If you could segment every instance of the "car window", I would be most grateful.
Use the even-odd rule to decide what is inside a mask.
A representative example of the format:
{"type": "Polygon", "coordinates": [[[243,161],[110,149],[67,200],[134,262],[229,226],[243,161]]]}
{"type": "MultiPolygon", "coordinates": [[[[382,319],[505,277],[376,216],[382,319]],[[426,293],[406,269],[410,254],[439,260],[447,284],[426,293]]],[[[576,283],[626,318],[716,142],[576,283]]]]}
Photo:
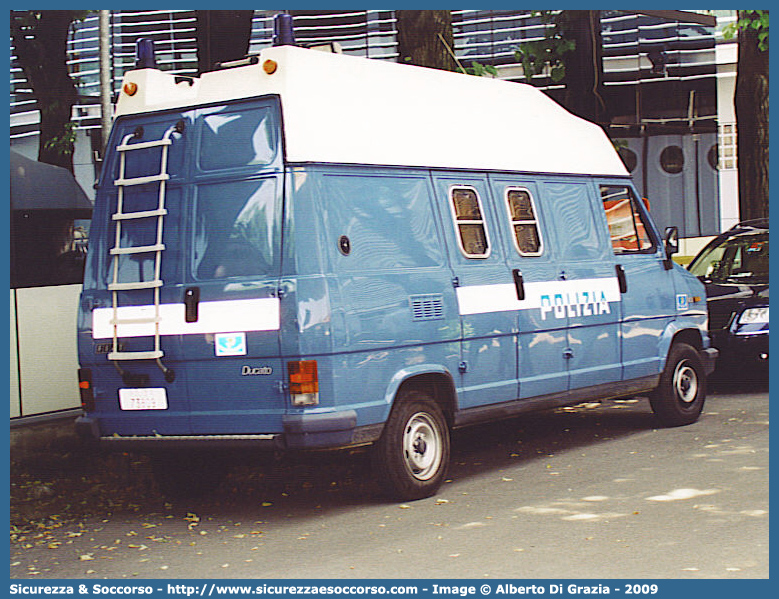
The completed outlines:
{"type": "Polygon", "coordinates": [[[755,284],[768,283],[769,271],[769,237],[767,233],[758,235],[736,236],[727,238],[723,242],[704,251],[692,263],[689,270],[694,274],[714,283],[744,283],[755,284]]]}
{"type": "Polygon", "coordinates": [[[600,185],[600,189],[603,205],[608,224],[610,237],[613,250],[616,255],[632,253],[653,253],[655,248],[649,233],[649,228],[645,222],[644,217],[637,204],[637,200],[629,186],[600,185]]]}
{"type": "Polygon", "coordinates": [[[475,188],[468,186],[452,186],[450,190],[450,205],[458,234],[458,242],[462,253],[469,258],[487,258],[490,254],[490,245],[479,194],[475,188]]]}
{"type": "Polygon", "coordinates": [[[530,190],[518,187],[505,187],[505,195],[510,223],[513,230],[513,240],[515,248],[521,256],[540,256],[543,252],[543,245],[539,230],[537,213],[530,190]]]}

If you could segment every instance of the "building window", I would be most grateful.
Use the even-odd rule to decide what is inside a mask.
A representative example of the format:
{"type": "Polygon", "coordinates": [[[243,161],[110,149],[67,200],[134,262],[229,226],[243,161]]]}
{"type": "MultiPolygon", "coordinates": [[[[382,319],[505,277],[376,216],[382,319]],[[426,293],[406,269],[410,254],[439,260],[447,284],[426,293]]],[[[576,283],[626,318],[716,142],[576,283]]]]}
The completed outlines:
{"type": "Polygon", "coordinates": [[[612,247],[615,254],[634,253],[638,252],[647,253],[654,251],[654,246],[642,213],[630,188],[625,186],[612,186],[602,185],[600,188],[604,210],[606,215],[612,247]]]}
{"type": "Polygon", "coordinates": [[[666,173],[673,174],[681,173],[684,167],[684,155],[681,147],[677,146],[668,146],[661,152],[660,159],[660,163],[662,168],[666,173]]]}
{"type": "Polygon", "coordinates": [[[471,187],[451,187],[450,192],[451,207],[458,235],[458,241],[461,250],[466,257],[473,258],[485,258],[489,256],[490,250],[488,238],[480,200],[477,191],[471,187]]]}
{"type": "Polygon", "coordinates": [[[718,148],[716,145],[712,145],[709,150],[707,154],[707,161],[709,165],[712,169],[717,170],[719,162],[718,148]]]}
{"type": "Polygon", "coordinates": [[[626,147],[618,147],[618,153],[622,161],[628,172],[633,173],[637,166],[638,162],[638,158],[636,153],[632,150],[626,147]]]}
{"type": "Polygon", "coordinates": [[[725,123],[719,125],[719,134],[718,138],[719,150],[719,160],[718,164],[720,170],[733,170],[737,168],[737,144],[736,123],[725,123]]]}
{"type": "Polygon", "coordinates": [[[532,196],[528,190],[523,188],[506,188],[506,194],[507,208],[512,229],[514,245],[521,256],[536,256],[542,254],[542,246],[536,213],[532,196]]]}

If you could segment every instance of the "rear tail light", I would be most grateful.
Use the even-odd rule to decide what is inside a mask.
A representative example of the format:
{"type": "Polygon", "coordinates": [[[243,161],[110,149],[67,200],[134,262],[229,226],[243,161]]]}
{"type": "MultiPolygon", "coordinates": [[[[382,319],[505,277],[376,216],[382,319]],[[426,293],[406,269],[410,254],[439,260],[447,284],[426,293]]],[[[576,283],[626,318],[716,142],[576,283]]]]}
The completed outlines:
{"type": "Polygon", "coordinates": [[[95,407],[94,396],[92,386],[92,374],[91,369],[80,368],[78,372],[79,388],[82,408],[88,412],[93,411],[95,407]]]}
{"type": "Polygon", "coordinates": [[[311,406],[318,405],[319,401],[319,393],[317,361],[292,361],[287,364],[288,368],[289,386],[292,404],[294,406],[311,406]]]}

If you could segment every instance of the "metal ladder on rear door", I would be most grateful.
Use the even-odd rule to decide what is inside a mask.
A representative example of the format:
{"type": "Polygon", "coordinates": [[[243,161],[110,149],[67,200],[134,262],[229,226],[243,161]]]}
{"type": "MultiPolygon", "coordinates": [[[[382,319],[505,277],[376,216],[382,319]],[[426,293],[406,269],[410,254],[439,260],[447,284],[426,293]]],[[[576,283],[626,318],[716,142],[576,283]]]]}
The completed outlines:
{"type": "Polygon", "coordinates": [[[169,371],[160,361],[164,354],[160,345],[160,289],[164,282],[160,279],[161,265],[161,255],[165,248],[162,240],[164,219],[167,212],[165,205],[166,183],[170,177],[167,172],[168,156],[172,134],[183,130],[181,121],[168,129],[162,139],[130,144],[131,139],[138,136],[137,132],[126,135],[116,149],[120,154],[119,177],[113,184],[118,187],[117,208],[111,219],[116,222],[115,235],[115,245],[111,249],[113,277],[107,288],[112,292],[113,315],[111,322],[113,329],[113,344],[112,349],[107,358],[112,361],[154,359],[165,373],[169,371]],[[134,254],[154,254],[154,272],[152,280],[124,282],[118,282],[120,257],[134,254]],[[127,318],[119,318],[119,291],[151,290],[153,294],[153,315],[147,317],[127,318]],[[153,245],[121,247],[122,224],[128,220],[156,218],[156,239],[153,245]],[[154,324],[154,343],[152,351],[121,351],[119,347],[119,327],[123,325],[145,325],[154,324]],[[161,163],[159,173],[139,177],[125,178],[127,152],[145,150],[161,147],[161,163]],[[158,201],[156,209],[139,211],[125,211],[125,188],[158,182],[158,201]]]}

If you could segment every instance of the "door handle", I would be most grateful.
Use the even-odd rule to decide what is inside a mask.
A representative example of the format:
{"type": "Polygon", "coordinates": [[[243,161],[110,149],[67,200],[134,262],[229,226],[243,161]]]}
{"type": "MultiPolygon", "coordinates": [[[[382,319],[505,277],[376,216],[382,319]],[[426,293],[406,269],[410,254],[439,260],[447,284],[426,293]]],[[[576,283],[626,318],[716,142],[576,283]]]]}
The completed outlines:
{"type": "Polygon", "coordinates": [[[620,292],[624,295],[627,291],[627,281],[625,272],[621,264],[616,264],[616,271],[619,287],[620,292]]]}
{"type": "Polygon", "coordinates": [[[198,313],[200,294],[200,289],[197,287],[186,288],[184,295],[185,313],[185,321],[189,323],[198,321],[198,313]]]}
{"type": "Polygon", "coordinates": [[[525,300],[525,293],[523,277],[521,271],[518,269],[513,269],[512,273],[517,296],[518,300],[525,300]]]}

